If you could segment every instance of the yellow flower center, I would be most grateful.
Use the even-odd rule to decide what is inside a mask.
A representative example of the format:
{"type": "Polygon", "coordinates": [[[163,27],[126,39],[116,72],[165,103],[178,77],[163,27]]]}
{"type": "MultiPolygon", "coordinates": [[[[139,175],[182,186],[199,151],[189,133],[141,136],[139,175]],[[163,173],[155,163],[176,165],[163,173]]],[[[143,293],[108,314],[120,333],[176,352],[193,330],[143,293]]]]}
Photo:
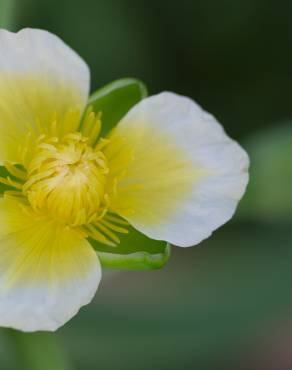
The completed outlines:
{"type": "Polygon", "coordinates": [[[62,140],[54,137],[47,141],[40,142],[36,149],[28,168],[28,178],[24,185],[23,189],[33,209],[46,211],[55,218],[73,226],[85,224],[89,223],[103,207],[106,181],[106,177],[108,170],[106,159],[103,153],[88,146],[87,141],[80,133],[67,134],[62,140]]]}
{"type": "Polygon", "coordinates": [[[47,131],[36,139],[32,132],[28,132],[27,138],[20,150],[19,166],[8,162],[4,165],[11,176],[0,177],[0,183],[8,185],[8,188],[3,195],[19,200],[19,204],[24,208],[28,216],[56,221],[58,225],[73,228],[80,231],[86,237],[92,238],[101,243],[111,246],[118,244],[120,240],[116,233],[127,233],[128,222],[121,218],[111,204],[116,192],[117,181],[121,178],[125,168],[131,157],[129,153],[109,169],[107,155],[114,156],[115,151],[120,150],[118,144],[114,149],[114,153],[105,154],[107,146],[112,139],[99,138],[101,126],[100,114],[95,114],[90,107],[86,112],[79,132],[72,132],[72,115],[69,111],[62,125],[54,120],[47,131]]]}

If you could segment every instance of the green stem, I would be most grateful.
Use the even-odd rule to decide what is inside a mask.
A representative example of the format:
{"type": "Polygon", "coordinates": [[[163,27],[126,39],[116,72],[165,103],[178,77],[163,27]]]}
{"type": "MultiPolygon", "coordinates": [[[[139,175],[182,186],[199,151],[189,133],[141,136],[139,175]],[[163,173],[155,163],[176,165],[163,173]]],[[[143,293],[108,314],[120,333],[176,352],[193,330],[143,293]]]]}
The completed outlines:
{"type": "Polygon", "coordinates": [[[29,333],[25,333],[9,329],[5,329],[5,335],[11,348],[11,352],[15,354],[14,358],[18,366],[19,370],[72,370],[73,368],[66,354],[61,345],[59,337],[55,334],[46,332],[29,333]]]}

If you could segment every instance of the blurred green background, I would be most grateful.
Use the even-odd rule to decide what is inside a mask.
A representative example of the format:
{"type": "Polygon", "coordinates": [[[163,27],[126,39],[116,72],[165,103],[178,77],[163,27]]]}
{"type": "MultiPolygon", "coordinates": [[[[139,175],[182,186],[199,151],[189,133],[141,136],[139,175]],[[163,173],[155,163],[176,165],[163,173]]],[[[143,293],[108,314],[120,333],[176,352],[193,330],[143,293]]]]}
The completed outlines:
{"type": "Polygon", "coordinates": [[[229,134],[241,143],[249,151],[252,163],[250,187],[234,220],[216,232],[211,238],[195,248],[174,250],[170,262],[161,270],[146,272],[106,272],[95,300],[53,336],[41,334],[24,335],[3,330],[0,336],[0,369],[58,370],[63,368],[85,370],[139,369],[172,370],[279,370],[292,368],[292,294],[291,290],[292,274],[292,92],[292,1],[241,0],[205,1],[127,0],[0,0],[0,26],[13,30],[29,27],[44,28],[55,33],[82,55],[89,65],[92,73],[92,91],[119,77],[136,76],[146,83],[151,94],[164,90],[171,90],[192,97],[221,121],[229,134]],[[64,354],[54,347],[54,336],[64,347],[64,354]],[[55,355],[59,364],[54,366],[50,362],[55,355]]]}

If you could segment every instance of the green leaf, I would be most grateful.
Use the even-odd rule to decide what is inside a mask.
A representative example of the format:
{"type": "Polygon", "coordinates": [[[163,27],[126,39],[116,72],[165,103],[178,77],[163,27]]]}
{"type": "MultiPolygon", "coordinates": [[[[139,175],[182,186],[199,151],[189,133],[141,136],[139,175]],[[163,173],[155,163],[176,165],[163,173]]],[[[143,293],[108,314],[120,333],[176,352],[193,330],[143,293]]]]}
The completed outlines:
{"type": "Polygon", "coordinates": [[[102,128],[101,135],[104,135],[109,132],[130,109],[141,100],[147,96],[147,90],[144,84],[139,80],[132,78],[123,78],[108,84],[92,94],[89,100],[89,105],[93,107],[94,113],[102,112],[102,128]]]}
{"type": "Polygon", "coordinates": [[[89,239],[90,243],[97,252],[103,267],[115,269],[140,270],[158,269],[164,266],[170,257],[170,247],[166,242],[162,241],[153,240],[134,229],[130,227],[129,234],[122,235],[120,238],[121,242],[118,246],[114,247],[105,246],[92,239],[89,239]]]}
{"type": "Polygon", "coordinates": [[[291,222],[292,218],[292,208],[291,195],[292,173],[291,159],[292,157],[292,122],[278,124],[271,128],[253,135],[246,143],[246,147],[249,154],[251,162],[250,175],[250,182],[246,195],[243,199],[239,212],[239,216],[251,219],[266,221],[272,221],[291,222]]]}

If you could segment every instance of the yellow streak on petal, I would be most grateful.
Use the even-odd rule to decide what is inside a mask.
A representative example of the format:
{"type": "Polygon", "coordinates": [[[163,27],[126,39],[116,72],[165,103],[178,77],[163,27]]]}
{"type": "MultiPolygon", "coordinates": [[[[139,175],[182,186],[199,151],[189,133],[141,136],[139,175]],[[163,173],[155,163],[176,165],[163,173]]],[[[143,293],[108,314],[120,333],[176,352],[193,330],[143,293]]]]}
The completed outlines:
{"type": "Polygon", "coordinates": [[[1,255],[0,266],[0,278],[3,283],[0,290],[3,292],[7,291],[14,286],[21,286],[31,282],[51,284],[59,283],[75,277],[85,277],[89,273],[91,268],[96,262],[96,257],[92,249],[84,238],[86,236],[82,231],[77,228],[69,228],[49,218],[45,215],[36,213],[26,204],[11,198],[5,197],[0,200],[0,251],[1,255]]]}
{"type": "Polygon", "coordinates": [[[104,148],[104,153],[108,159],[108,164],[112,178],[117,178],[116,193],[111,202],[110,210],[117,213],[130,221],[134,220],[149,225],[158,224],[165,221],[169,215],[176,211],[177,206],[186,199],[191,189],[193,189],[199,179],[206,174],[206,171],[193,163],[185,152],[179,147],[173,138],[165,136],[157,130],[153,132],[146,124],[135,122],[135,124],[127,125],[120,125],[110,134],[110,143],[104,148]]]}
{"type": "Polygon", "coordinates": [[[29,75],[25,76],[21,75],[11,75],[7,73],[0,75],[0,160],[2,163],[7,160],[11,162],[23,162],[28,153],[23,153],[23,148],[30,146],[40,134],[59,136],[77,130],[80,119],[80,114],[83,108],[83,100],[77,87],[73,85],[64,85],[53,76],[29,75]]]}

